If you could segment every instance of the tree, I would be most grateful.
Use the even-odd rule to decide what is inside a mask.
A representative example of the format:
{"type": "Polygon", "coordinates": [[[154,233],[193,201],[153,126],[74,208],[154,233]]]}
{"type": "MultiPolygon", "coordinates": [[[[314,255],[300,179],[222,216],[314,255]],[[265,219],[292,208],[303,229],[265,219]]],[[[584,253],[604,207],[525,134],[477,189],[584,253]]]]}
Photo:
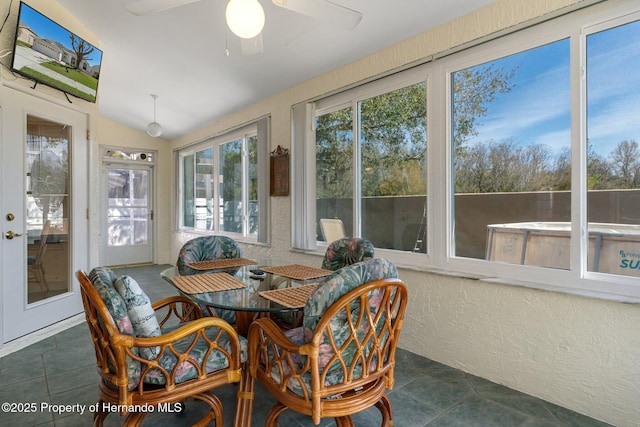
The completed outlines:
{"type": "Polygon", "coordinates": [[[452,74],[453,114],[453,147],[456,158],[460,156],[466,142],[469,138],[478,134],[477,127],[477,119],[485,115],[487,111],[487,105],[494,101],[498,93],[508,93],[514,86],[509,82],[517,70],[506,71],[501,68],[497,69],[492,65],[484,65],[460,70],[452,74]]]}
{"type": "Polygon", "coordinates": [[[612,170],[616,177],[617,184],[617,188],[636,188],[640,182],[640,163],[638,159],[640,152],[640,148],[635,140],[623,140],[614,149],[610,155],[612,170]]]}
{"type": "Polygon", "coordinates": [[[362,193],[364,197],[426,194],[426,172],[425,168],[426,144],[426,87],[424,83],[419,83],[364,100],[360,104],[360,135],[364,173],[361,179],[362,193]]]}
{"type": "Polygon", "coordinates": [[[555,159],[551,174],[551,184],[550,189],[558,191],[571,190],[571,152],[570,147],[565,147],[555,159]]]}
{"type": "Polygon", "coordinates": [[[353,191],[352,178],[353,150],[353,142],[352,129],[353,129],[351,108],[346,108],[320,116],[316,120],[316,195],[320,199],[327,198],[350,197],[353,191]]]}
{"type": "Polygon", "coordinates": [[[89,56],[94,50],[94,48],[82,39],[76,38],[74,34],[71,34],[70,36],[72,47],[76,57],[76,61],[73,69],[78,69],[85,58],[90,60],[89,56]]]}
{"type": "MultiPolygon", "coordinates": [[[[360,186],[363,197],[413,195],[425,195],[427,186],[426,178],[427,128],[427,86],[422,82],[366,99],[358,103],[358,114],[361,169],[360,186]]],[[[316,121],[316,195],[319,199],[328,198],[347,198],[353,196],[353,167],[354,161],[353,112],[351,106],[319,116],[316,121]]],[[[476,134],[477,119],[487,111],[487,104],[493,101],[499,92],[507,92],[512,88],[508,81],[514,73],[488,66],[483,66],[454,73],[454,123],[454,145],[462,165],[475,159],[464,159],[465,154],[474,154],[464,144],[471,136],[476,134]]],[[[495,161],[493,166],[498,168],[499,162],[495,161]]]]}

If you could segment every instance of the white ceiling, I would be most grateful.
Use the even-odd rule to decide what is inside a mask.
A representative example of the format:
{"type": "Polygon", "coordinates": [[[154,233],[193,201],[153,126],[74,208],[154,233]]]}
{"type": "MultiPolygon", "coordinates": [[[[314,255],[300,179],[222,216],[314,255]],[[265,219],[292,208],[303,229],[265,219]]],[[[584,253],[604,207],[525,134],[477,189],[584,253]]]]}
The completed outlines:
{"type": "Polygon", "coordinates": [[[263,32],[264,54],[249,56],[241,55],[238,38],[229,31],[227,38],[230,55],[225,57],[225,27],[224,16],[225,0],[203,0],[146,16],[133,16],[123,6],[136,0],[58,0],[58,2],[98,37],[103,56],[98,95],[99,110],[103,116],[131,127],[143,130],[153,118],[153,100],[149,94],[157,94],[157,120],[163,127],[163,138],[174,139],[232,112],[445,22],[489,4],[490,0],[332,0],[339,4],[362,12],[364,18],[353,31],[339,29],[273,5],[271,0],[260,0],[267,17],[263,32]]]}

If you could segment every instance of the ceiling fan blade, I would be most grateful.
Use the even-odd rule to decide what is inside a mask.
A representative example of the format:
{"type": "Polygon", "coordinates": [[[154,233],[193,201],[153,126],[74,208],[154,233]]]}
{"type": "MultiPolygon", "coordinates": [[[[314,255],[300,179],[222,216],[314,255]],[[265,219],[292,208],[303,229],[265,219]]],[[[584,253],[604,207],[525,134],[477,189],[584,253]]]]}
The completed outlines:
{"type": "Polygon", "coordinates": [[[275,5],[310,17],[317,20],[345,29],[352,30],[358,25],[362,18],[362,13],[337,4],[327,0],[271,0],[275,5]]]}
{"type": "Polygon", "coordinates": [[[255,37],[250,39],[240,38],[240,48],[243,55],[255,55],[260,54],[264,52],[263,46],[263,42],[262,31],[255,37]]]}
{"type": "Polygon", "coordinates": [[[196,2],[201,0],[137,0],[124,6],[126,10],[135,15],[142,16],[158,12],[169,9],[196,2]]]}

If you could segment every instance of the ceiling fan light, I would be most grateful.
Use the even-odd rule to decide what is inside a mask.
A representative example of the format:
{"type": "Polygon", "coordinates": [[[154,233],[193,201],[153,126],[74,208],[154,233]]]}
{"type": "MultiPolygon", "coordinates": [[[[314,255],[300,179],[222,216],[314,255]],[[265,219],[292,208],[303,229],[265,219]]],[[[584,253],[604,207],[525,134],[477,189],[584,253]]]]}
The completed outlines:
{"type": "Polygon", "coordinates": [[[263,29],[265,21],[265,15],[262,7],[258,0],[230,0],[226,6],[225,15],[227,24],[230,30],[239,37],[244,38],[252,38],[257,36],[263,29]]]}

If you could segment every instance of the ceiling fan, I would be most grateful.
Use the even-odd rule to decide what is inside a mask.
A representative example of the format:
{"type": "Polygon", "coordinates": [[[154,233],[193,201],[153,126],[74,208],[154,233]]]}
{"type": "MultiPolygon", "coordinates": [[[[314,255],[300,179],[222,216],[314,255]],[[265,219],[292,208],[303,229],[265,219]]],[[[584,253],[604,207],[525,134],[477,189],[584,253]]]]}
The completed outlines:
{"type": "MultiPolygon", "coordinates": [[[[257,0],[228,0],[226,10],[226,22],[229,29],[241,38],[242,51],[246,54],[262,53],[262,39],[261,33],[265,18],[263,9],[257,0]],[[234,16],[244,21],[249,14],[256,16],[259,22],[252,22],[248,31],[238,30],[234,22],[234,16]]],[[[357,26],[362,18],[362,13],[337,4],[329,0],[272,0],[273,4],[279,7],[299,13],[321,22],[344,29],[351,30],[357,26]]],[[[159,12],[202,0],[137,0],[131,3],[125,4],[125,9],[134,15],[141,16],[159,12]]]]}

